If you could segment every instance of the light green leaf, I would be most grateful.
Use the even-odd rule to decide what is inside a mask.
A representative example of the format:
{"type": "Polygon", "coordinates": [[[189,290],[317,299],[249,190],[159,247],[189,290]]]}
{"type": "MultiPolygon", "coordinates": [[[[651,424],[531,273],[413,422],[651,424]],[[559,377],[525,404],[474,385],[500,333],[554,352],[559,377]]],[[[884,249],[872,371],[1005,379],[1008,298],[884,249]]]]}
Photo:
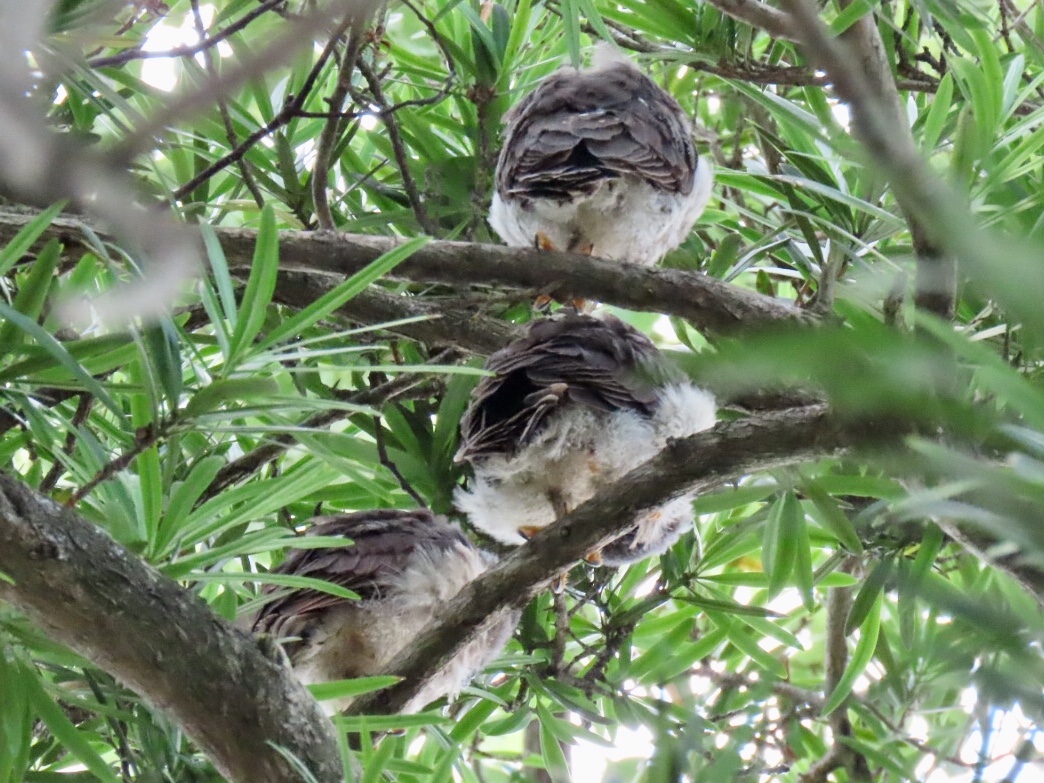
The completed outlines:
{"type": "Polygon", "coordinates": [[[62,201],[52,205],[32,218],[0,251],[0,276],[6,275],[13,265],[23,258],[61,212],[67,203],[62,201]]]}
{"type": "Polygon", "coordinates": [[[245,377],[239,378],[218,379],[198,391],[185,406],[184,413],[185,418],[194,418],[215,410],[228,402],[268,397],[279,393],[278,383],[270,377],[245,377]]]}
{"type": "Polygon", "coordinates": [[[22,682],[26,685],[32,709],[58,741],[94,775],[103,783],[120,783],[120,779],[87,738],[86,734],[73,725],[60,706],[53,701],[36,678],[23,677],[22,682]]]}
{"type": "Polygon", "coordinates": [[[108,408],[120,419],[124,418],[123,410],[105,388],[82,367],[63,345],[36,323],[4,303],[0,301],[0,317],[9,321],[35,340],[45,351],[52,358],[78,380],[84,388],[108,408]]]}
{"type": "Polygon", "coordinates": [[[400,677],[388,675],[381,676],[362,677],[351,679],[346,679],[310,684],[308,689],[317,701],[324,701],[338,698],[351,697],[384,689],[401,681],[400,677]]]}
{"type": "Polygon", "coordinates": [[[228,368],[235,368],[247,346],[256,338],[265,320],[268,307],[275,289],[279,264],[278,236],[273,209],[269,204],[262,209],[260,226],[257,234],[253,259],[250,273],[230,342],[228,368]]]}
{"type": "Polygon", "coordinates": [[[384,254],[287,320],[281,323],[257,346],[257,350],[265,350],[282,341],[299,334],[333,312],[377,280],[390,272],[429,242],[430,238],[426,236],[420,236],[409,240],[384,254]]]}

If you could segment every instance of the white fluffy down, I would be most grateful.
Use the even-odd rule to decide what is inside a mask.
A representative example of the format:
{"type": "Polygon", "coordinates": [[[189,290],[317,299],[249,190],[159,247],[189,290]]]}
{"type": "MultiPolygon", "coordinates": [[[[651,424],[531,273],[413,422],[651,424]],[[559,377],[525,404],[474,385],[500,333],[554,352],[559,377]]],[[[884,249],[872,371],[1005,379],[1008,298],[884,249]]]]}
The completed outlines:
{"type": "Polygon", "coordinates": [[[538,232],[543,233],[557,250],[579,250],[584,244],[592,246],[591,254],[598,257],[649,265],[656,263],[669,251],[682,243],[708,202],[712,191],[713,170],[704,157],[699,157],[692,191],[687,195],[667,192],[635,177],[629,176],[603,181],[593,194],[577,201],[564,203],[549,199],[539,199],[526,203],[516,199],[503,199],[495,192],[490,208],[489,223],[507,245],[520,247],[532,247],[538,232]]]}
{"type": "MultiPolygon", "coordinates": [[[[346,670],[374,675],[412,641],[441,607],[467,583],[483,573],[494,560],[488,553],[458,544],[450,552],[433,552],[427,549],[418,549],[400,575],[380,598],[331,610],[311,637],[309,646],[294,661],[295,674],[306,685],[344,678],[346,670]]],[[[439,673],[404,707],[403,712],[415,712],[442,696],[454,697],[469,679],[497,656],[507,642],[518,620],[518,612],[505,611],[491,619],[475,639],[463,647],[439,673]]],[[[338,714],[350,705],[352,697],[323,701],[327,714],[338,714]]]]}
{"type": "MultiPolygon", "coordinates": [[[[630,411],[618,411],[608,414],[577,406],[568,406],[553,417],[538,437],[512,457],[497,455],[477,462],[469,489],[457,489],[455,504],[479,530],[506,544],[521,544],[524,540],[518,529],[546,527],[557,518],[549,497],[560,497],[565,508],[570,511],[660,451],[669,439],[687,436],[715,425],[716,407],[712,394],[688,382],[667,385],[661,392],[661,404],[650,420],[630,411]]],[[[678,498],[642,516],[634,547],[654,549],[657,538],[680,535],[687,526],[677,524],[679,513],[691,520],[690,498],[678,498]]]]}

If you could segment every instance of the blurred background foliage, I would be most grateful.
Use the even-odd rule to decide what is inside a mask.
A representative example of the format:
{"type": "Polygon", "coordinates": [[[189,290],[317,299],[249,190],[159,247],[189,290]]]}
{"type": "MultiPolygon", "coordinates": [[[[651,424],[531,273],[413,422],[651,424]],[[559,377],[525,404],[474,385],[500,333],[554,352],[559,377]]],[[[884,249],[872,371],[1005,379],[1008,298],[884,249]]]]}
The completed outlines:
{"type": "MultiPolygon", "coordinates": [[[[724,419],[758,414],[740,403],[750,391],[795,390],[824,397],[846,415],[902,414],[918,421],[917,432],[875,455],[853,455],[742,477],[695,502],[695,530],[664,555],[619,571],[577,567],[564,593],[535,598],[506,654],[446,712],[340,720],[343,729],[400,730],[357,750],[363,781],[958,781],[1039,780],[1044,584],[1044,395],[1040,380],[1039,298],[998,305],[994,289],[1034,274],[1044,245],[1044,10],[1023,0],[825,3],[820,14],[836,33],[869,16],[878,28],[915,142],[933,171],[965,197],[980,225],[1024,243],[960,286],[952,323],[915,310],[909,300],[916,265],[910,231],[878,169],[849,133],[849,112],[793,43],[731,18],[712,4],[668,0],[524,0],[410,1],[382,7],[367,26],[322,30],[286,64],[255,72],[242,86],[169,123],[131,158],[142,191],[194,224],[258,229],[257,250],[248,276],[230,271],[217,240],[206,229],[207,272],[163,322],[105,332],[61,324],[51,307],[67,291],[104,291],[126,276],[126,253],[89,232],[79,246],[35,242],[61,207],[40,214],[0,255],[0,467],[83,514],[230,619],[254,609],[259,585],[310,516],[320,512],[424,504],[451,515],[456,427],[482,359],[461,348],[402,338],[394,323],[362,328],[336,315],[337,307],[367,288],[514,321],[528,318],[531,292],[422,286],[380,279],[415,247],[382,259],[306,308],[281,301],[277,231],[286,227],[496,242],[484,220],[503,115],[519,97],[562,63],[582,61],[592,41],[610,36],[679,100],[696,122],[699,147],[717,166],[716,196],[689,239],[664,262],[797,303],[822,318],[822,329],[772,329],[709,341],[680,319],[614,310],[647,332],[721,397],[724,419]]],[[[112,156],[177,94],[206,95],[214,75],[257,53],[311,3],[65,0],[54,7],[46,37],[31,47],[39,70],[32,97],[55,130],[112,156]]],[[[11,609],[0,605],[0,781],[212,781],[218,776],[172,724],[99,669],[47,640],[11,609]]]]}

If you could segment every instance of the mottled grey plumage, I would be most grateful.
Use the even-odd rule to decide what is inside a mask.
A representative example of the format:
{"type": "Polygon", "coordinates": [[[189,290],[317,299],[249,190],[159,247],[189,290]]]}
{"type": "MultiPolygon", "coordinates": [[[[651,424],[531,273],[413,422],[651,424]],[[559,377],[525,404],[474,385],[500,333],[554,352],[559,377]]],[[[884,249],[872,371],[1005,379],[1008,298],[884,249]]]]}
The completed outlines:
{"type": "Polygon", "coordinates": [[[601,257],[651,264],[682,242],[708,201],[712,182],[711,167],[697,154],[691,136],[691,124],[676,100],[609,46],[597,47],[592,68],[580,71],[566,66],[547,78],[509,113],[496,172],[496,190],[491,208],[490,223],[507,245],[530,246],[537,240],[563,250],[582,250],[601,257]]]}
{"type": "MultiPolygon", "coordinates": [[[[461,424],[461,445],[456,459],[472,462],[475,474],[467,490],[458,490],[455,501],[476,527],[505,543],[522,543],[526,534],[549,524],[659,451],[671,437],[681,437],[714,425],[716,411],[712,395],[693,384],[666,362],[648,337],[616,318],[568,314],[532,323],[528,335],[492,355],[485,368],[493,373],[478,384],[461,424]]],[[[691,497],[684,497],[643,513],[633,529],[603,550],[602,558],[611,564],[630,562],[666,549],[691,523],[691,497]]]]}
{"type": "MultiPolygon", "coordinates": [[[[376,510],[314,518],[308,536],[340,536],[353,542],[343,547],[292,550],[275,572],[321,579],[356,592],[361,600],[351,601],[316,590],[266,586],[264,594],[274,596],[256,615],[252,629],[279,637],[298,677],[306,684],[378,674],[422,629],[437,609],[488,567],[493,557],[474,547],[458,529],[428,511],[376,510]]],[[[403,710],[414,712],[440,696],[455,694],[464,682],[501,651],[518,620],[518,613],[506,613],[496,619],[457,655],[403,710]]],[[[341,711],[350,703],[348,699],[325,703],[330,711],[341,711]]]]}

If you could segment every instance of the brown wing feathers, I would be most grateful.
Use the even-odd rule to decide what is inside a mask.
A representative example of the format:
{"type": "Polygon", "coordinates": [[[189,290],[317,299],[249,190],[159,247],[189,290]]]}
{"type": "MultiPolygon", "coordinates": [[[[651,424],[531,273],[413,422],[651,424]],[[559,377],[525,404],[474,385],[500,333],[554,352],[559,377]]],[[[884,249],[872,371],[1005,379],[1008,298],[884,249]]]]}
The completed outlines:
{"type": "Polygon", "coordinates": [[[495,453],[512,453],[538,432],[549,414],[562,402],[567,400],[600,411],[631,409],[650,416],[656,404],[656,389],[641,367],[656,355],[656,349],[645,336],[612,316],[602,319],[573,314],[563,317],[535,322],[526,337],[493,354],[485,367],[495,374],[484,378],[473,393],[472,402],[461,423],[462,440],[457,459],[471,459],[495,453]]]}
{"type": "Polygon", "coordinates": [[[592,71],[561,70],[549,77],[509,115],[507,133],[498,168],[497,188],[505,195],[539,198],[572,198],[576,192],[591,192],[601,180],[624,175],[635,175],[669,192],[689,194],[693,187],[697,156],[683,111],[675,100],[629,62],[619,61],[592,71]]]}
{"type": "MultiPolygon", "coordinates": [[[[339,536],[353,541],[346,547],[292,550],[274,573],[305,576],[324,580],[356,592],[362,599],[377,598],[386,587],[390,578],[402,572],[418,545],[432,545],[447,548],[466,540],[459,531],[442,524],[428,511],[375,510],[316,518],[307,536],[339,536]]],[[[262,608],[254,621],[253,630],[283,635],[294,635],[290,627],[303,617],[343,603],[344,599],[317,590],[299,589],[276,598],[262,608]]],[[[269,585],[262,592],[268,595],[285,591],[284,587],[269,585]]]]}

